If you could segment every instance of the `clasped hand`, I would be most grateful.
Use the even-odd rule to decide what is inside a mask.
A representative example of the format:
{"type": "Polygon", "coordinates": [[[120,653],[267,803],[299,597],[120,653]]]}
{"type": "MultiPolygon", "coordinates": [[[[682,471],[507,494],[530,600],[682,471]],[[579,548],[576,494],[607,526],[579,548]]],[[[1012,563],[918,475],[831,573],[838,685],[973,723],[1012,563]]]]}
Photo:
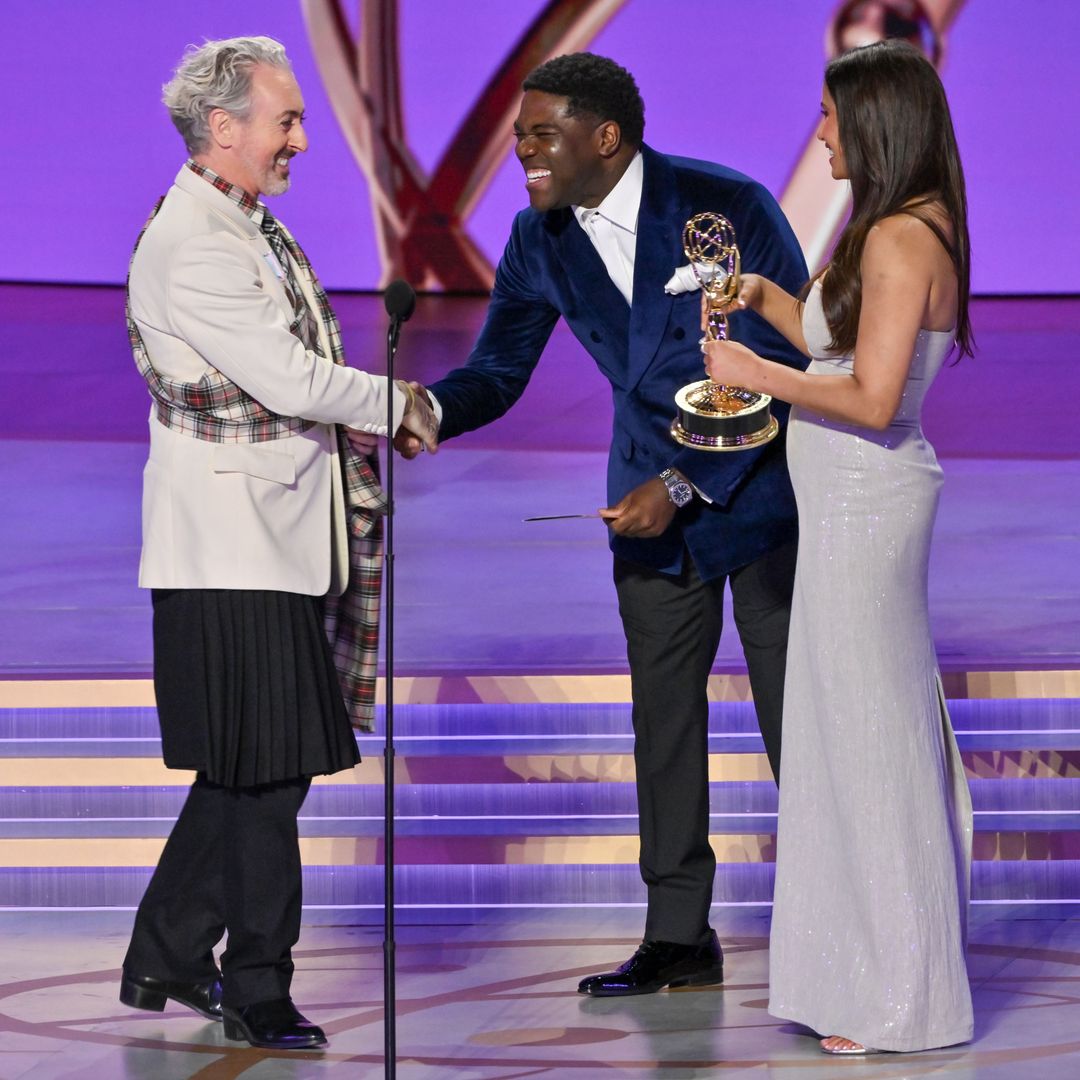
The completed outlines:
{"type": "MultiPolygon", "coordinates": [[[[399,381],[397,385],[408,398],[401,425],[393,438],[393,446],[407,458],[415,457],[424,449],[432,453],[438,451],[438,423],[425,390],[419,383],[399,381]]],[[[361,453],[369,455],[377,451],[378,437],[362,430],[346,428],[346,433],[353,447],[361,453]]]]}
{"type": "MultiPolygon", "coordinates": [[[[403,422],[393,439],[393,448],[405,459],[410,460],[416,457],[425,449],[435,452],[437,446],[437,442],[429,442],[415,426],[403,422]]],[[[426,388],[418,382],[412,380],[406,384],[414,395],[416,402],[423,407],[430,416],[431,427],[430,432],[433,439],[437,439],[438,424],[426,388]]]]}
{"type": "Polygon", "coordinates": [[[423,449],[434,454],[438,449],[438,423],[426,391],[419,383],[398,381],[399,388],[406,393],[408,400],[401,426],[394,438],[395,446],[398,438],[406,432],[418,445],[416,453],[423,449]]]}

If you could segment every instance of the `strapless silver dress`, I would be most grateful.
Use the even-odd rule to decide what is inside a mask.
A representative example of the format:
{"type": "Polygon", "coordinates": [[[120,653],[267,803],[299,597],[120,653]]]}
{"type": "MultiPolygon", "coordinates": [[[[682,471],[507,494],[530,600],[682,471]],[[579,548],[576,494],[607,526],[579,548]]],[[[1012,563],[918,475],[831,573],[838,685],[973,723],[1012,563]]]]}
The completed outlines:
{"type": "MultiPolygon", "coordinates": [[[[770,1014],[806,1025],[823,1036],[836,1034],[882,1050],[913,1051],[965,1042],[972,1038],[973,1016],[964,952],[972,825],[970,797],[945,702],[928,621],[927,582],[929,548],[943,474],[919,424],[923,397],[952,347],[952,334],[920,331],[899,413],[888,430],[878,432],[834,422],[800,409],[793,410],[788,433],[788,461],[799,510],[800,534],[786,676],[775,893],[770,946],[770,1014]]],[[[819,287],[814,286],[804,309],[804,332],[811,355],[810,375],[851,374],[852,358],[829,355],[819,287]]]]}

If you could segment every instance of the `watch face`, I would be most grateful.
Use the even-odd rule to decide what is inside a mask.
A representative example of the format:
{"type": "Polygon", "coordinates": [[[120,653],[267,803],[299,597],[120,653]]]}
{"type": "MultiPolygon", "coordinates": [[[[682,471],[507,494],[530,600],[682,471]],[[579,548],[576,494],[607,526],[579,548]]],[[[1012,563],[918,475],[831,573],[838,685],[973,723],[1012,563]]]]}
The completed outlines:
{"type": "Polygon", "coordinates": [[[693,492],[689,484],[684,482],[680,482],[673,485],[670,490],[672,501],[679,507],[685,506],[692,500],[693,492]]]}

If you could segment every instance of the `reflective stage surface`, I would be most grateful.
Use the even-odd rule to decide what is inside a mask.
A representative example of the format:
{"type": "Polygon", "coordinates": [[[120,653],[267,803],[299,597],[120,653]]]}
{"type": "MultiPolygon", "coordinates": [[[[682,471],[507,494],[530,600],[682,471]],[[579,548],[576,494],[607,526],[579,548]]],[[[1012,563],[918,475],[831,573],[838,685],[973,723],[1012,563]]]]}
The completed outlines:
{"type": "MultiPolygon", "coordinates": [[[[403,1078],[640,1077],[784,1077],[815,1080],[936,1076],[968,1080],[1070,1080],[1080,1073],[1080,908],[1073,906],[975,906],[968,960],[976,1004],[976,1041],[968,1046],[911,1055],[880,1055],[863,1061],[826,1059],[809,1033],[771,1018],[766,1012],[768,908],[716,908],[713,921],[726,948],[726,985],[626,999],[593,1000],[575,993],[578,978],[624,960],[637,944],[640,911],[457,912],[452,922],[412,913],[398,931],[398,1075],[403,1078]]],[[[293,1054],[257,1050],[225,1041],[219,1028],[176,1006],[161,1014],[130,1011],[117,1002],[118,969],[130,913],[6,914],[0,919],[6,958],[0,989],[0,1075],[6,1080],[69,1078],[171,1080],[279,1079],[382,1076],[382,926],[305,927],[298,949],[294,996],[304,1012],[326,1028],[331,1043],[325,1052],[293,1054]]]]}

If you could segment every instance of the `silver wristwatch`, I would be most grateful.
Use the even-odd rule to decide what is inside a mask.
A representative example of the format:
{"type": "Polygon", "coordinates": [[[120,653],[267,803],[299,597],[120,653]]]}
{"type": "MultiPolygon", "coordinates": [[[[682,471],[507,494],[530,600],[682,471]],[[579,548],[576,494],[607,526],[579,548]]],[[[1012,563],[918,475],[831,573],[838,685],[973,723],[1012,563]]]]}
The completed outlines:
{"type": "Polygon", "coordinates": [[[683,478],[672,469],[666,469],[659,474],[667,489],[670,500],[678,508],[682,508],[692,501],[694,492],[692,486],[683,478]]]}

